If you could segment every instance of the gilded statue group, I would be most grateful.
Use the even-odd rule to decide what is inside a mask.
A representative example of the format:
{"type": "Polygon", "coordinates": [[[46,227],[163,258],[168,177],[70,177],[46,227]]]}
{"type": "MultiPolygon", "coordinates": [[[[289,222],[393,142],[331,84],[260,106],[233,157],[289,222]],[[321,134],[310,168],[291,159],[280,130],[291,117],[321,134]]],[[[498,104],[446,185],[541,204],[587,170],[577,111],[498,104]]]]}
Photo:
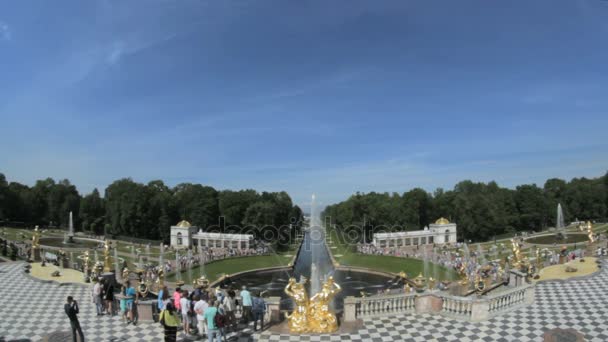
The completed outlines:
{"type": "Polygon", "coordinates": [[[302,282],[296,282],[296,278],[290,278],[289,282],[285,289],[285,293],[293,299],[295,303],[295,307],[291,315],[287,314],[288,324],[291,333],[325,333],[337,331],[338,327],[336,316],[329,307],[329,306],[335,295],[341,291],[341,287],[334,281],[333,277],[329,277],[327,281],[323,284],[321,291],[315,294],[309,300],[305,286],[306,280],[304,277],[302,282]]]}

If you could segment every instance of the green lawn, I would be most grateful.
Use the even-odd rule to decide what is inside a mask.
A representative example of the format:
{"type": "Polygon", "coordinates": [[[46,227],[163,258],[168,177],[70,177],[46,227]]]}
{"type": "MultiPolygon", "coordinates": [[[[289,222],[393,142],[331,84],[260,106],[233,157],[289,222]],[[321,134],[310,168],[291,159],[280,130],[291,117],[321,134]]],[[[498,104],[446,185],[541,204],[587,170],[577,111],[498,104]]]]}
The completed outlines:
{"type": "MultiPolygon", "coordinates": [[[[354,254],[354,253],[340,258],[339,263],[346,266],[360,267],[394,273],[398,273],[404,271],[411,278],[416,276],[421,273],[424,275],[424,262],[418,259],[389,256],[369,255],[354,254]]],[[[426,274],[427,277],[433,276],[443,280],[453,280],[458,278],[455,272],[444,267],[428,262],[426,274]]]]}
{"type": "MultiPolygon", "coordinates": [[[[337,262],[345,266],[360,267],[393,273],[406,272],[409,277],[415,277],[420,273],[424,273],[424,262],[418,259],[389,256],[371,255],[360,254],[352,251],[352,247],[345,245],[337,237],[336,230],[328,229],[330,239],[328,244],[337,262]]],[[[447,269],[447,268],[428,262],[426,276],[430,276],[437,277],[442,280],[448,279],[451,280],[457,279],[457,275],[455,271],[447,269]]]]}
{"type": "MultiPolygon", "coordinates": [[[[229,259],[218,261],[205,265],[204,273],[210,281],[214,281],[219,278],[222,274],[229,274],[262,268],[270,267],[287,266],[292,259],[286,255],[277,254],[279,255],[258,256],[244,257],[229,259]]],[[[192,283],[192,279],[188,279],[188,271],[183,271],[181,274],[181,279],[187,283],[192,283]]],[[[191,270],[192,278],[198,278],[200,275],[200,268],[196,267],[191,270]]],[[[176,275],[174,272],[167,277],[167,281],[176,281],[176,275]]]]}

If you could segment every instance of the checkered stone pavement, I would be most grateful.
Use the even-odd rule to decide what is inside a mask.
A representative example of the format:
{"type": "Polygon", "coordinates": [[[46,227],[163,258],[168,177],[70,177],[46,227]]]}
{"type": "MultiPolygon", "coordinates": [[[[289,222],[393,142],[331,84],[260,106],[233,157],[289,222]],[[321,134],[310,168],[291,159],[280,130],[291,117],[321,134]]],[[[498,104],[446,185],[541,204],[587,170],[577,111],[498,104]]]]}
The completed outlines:
{"type": "Polygon", "coordinates": [[[548,282],[537,284],[535,291],[535,301],[533,305],[510,312],[484,322],[474,323],[456,320],[437,315],[427,314],[412,314],[364,320],[364,328],[353,334],[296,336],[271,334],[267,331],[256,337],[260,341],[361,341],[369,342],[406,341],[543,341],[543,336],[546,331],[556,328],[572,328],[583,334],[586,341],[608,342],[608,270],[608,262],[603,262],[601,272],[588,278],[563,282],[548,282]]]}
{"type": "MultiPolygon", "coordinates": [[[[159,324],[149,323],[140,323],[136,326],[124,324],[119,316],[97,316],[95,306],[91,301],[91,287],[83,286],[40,282],[32,279],[23,272],[25,263],[0,263],[0,342],[15,340],[24,341],[41,341],[45,337],[52,341],[57,340],[53,335],[61,336],[63,332],[71,331],[69,321],[63,309],[67,296],[71,295],[79,304],[79,320],[87,341],[163,341],[163,329],[159,324]]],[[[251,326],[237,335],[233,334],[229,335],[229,341],[246,341],[251,340],[251,326]]],[[[182,333],[178,331],[178,340],[187,341],[182,333]]]]}
{"type": "MultiPolygon", "coordinates": [[[[268,331],[250,336],[250,328],[240,335],[231,336],[230,341],[244,341],[252,339],[259,341],[360,341],[368,342],[411,341],[542,341],[545,331],[557,328],[567,329],[572,328],[582,333],[587,341],[608,341],[608,273],[605,269],[608,264],[604,261],[601,273],[585,279],[536,284],[536,297],[533,305],[510,312],[484,322],[471,323],[429,314],[415,315],[411,314],[364,320],[364,328],[353,334],[291,336],[286,334],[274,334],[268,331]]],[[[0,318],[0,341],[9,341],[15,339],[37,341],[50,334],[69,330],[69,323],[62,308],[67,295],[73,295],[80,304],[80,321],[88,341],[162,341],[162,328],[157,324],[124,325],[118,317],[97,317],[90,299],[90,289],[82,286],[49,284],[35,281],[25,275],[23,271],[24,263],[0,263],[0,318]]]]}

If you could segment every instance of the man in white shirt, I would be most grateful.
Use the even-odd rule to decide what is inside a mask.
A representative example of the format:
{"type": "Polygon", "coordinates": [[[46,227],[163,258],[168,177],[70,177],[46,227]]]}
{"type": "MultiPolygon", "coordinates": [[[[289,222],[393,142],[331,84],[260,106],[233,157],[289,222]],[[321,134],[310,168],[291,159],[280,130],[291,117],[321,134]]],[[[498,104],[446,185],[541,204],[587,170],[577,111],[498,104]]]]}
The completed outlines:
{"type": "Polygon", "coordinates": [[[103,315],[102,314],[101,291],[102,287],[98,278],[93,288],[92,297],[93,303],[95,303],[97,312],[97,316],[103,315]]]}
{"type": "Polygon", "coordinates": [[[197,316],[198,325],[197,326],[199,330],[199,335],[204,336],[202,335],[206,335],[207,331],[207,326],[205,323],[205,318],[204,313],[208,306],[208,303],[202,299],[198,296],[194,296],[194,300],[196,300],[196,303],[194,307],[194,310],[197,316]]]}

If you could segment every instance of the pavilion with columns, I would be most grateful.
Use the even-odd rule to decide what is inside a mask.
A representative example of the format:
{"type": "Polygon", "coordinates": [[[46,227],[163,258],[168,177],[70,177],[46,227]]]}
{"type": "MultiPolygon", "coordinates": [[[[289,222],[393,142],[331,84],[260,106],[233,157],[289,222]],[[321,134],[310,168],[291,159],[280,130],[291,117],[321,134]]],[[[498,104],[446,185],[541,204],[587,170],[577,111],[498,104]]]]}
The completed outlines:
{"type": "Polygon", "coordinates": [[[197,246],[212,248],[222,248],[245,249],[249,249],[253,244],[254,235],[248,234],[231,234],[204,232],[200,228],[193,226],[187,220],[182,220],[176,226],[171,226],[170,241],[170,245],[176,248],[191,248],[197,246]]]}
{"type": "Polygon", "coordinates": [[[384,233],[375,233],[373,236],[373,245],[376,247],[402,247],[433,244],[455,243],[457,240],[457,226],[455,223],[451,223],[446,219],[442,217],[435,222],[422,230],[412,231],[407,231],[384,233]]]}

